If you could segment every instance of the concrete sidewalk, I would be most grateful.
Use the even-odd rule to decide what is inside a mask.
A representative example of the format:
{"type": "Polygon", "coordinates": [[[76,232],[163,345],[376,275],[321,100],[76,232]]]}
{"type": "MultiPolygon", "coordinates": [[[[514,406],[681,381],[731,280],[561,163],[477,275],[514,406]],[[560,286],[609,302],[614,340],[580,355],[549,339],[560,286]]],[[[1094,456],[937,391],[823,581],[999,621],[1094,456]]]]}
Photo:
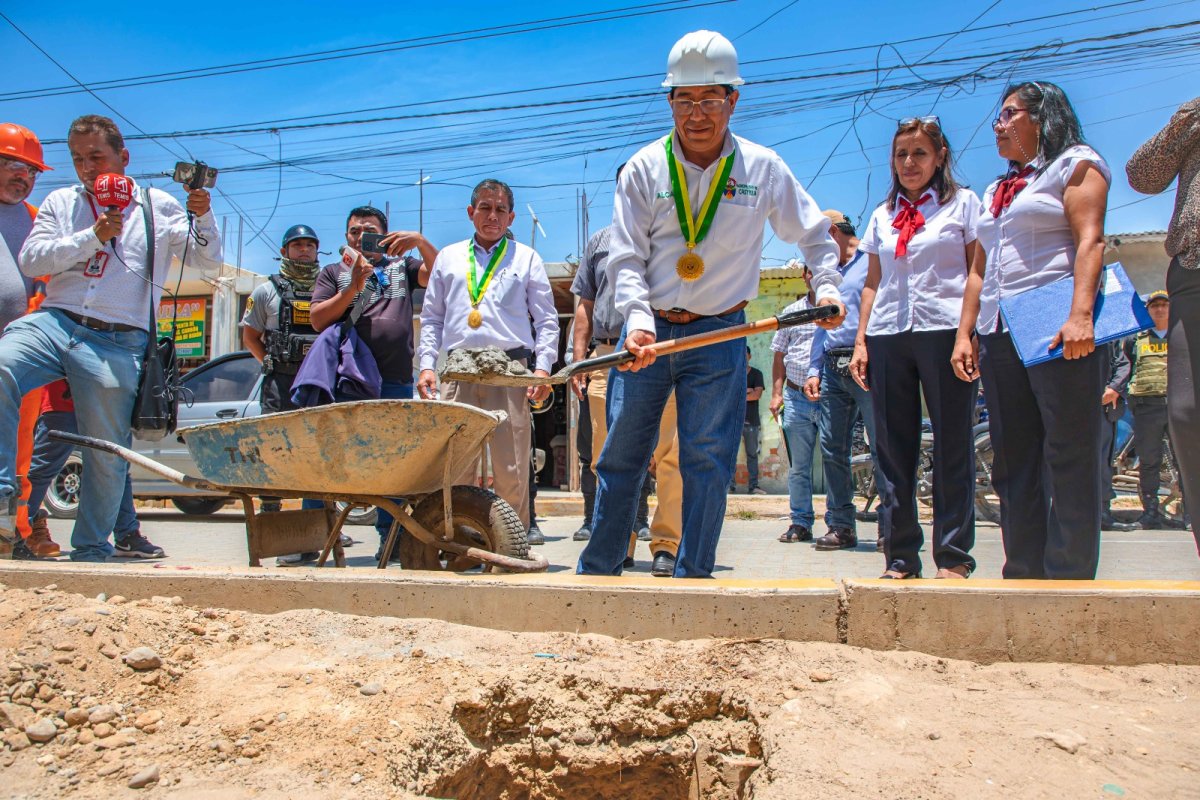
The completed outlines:
{"type": "MultiPolygon", "coordinates": [[[[739,519],[736,513],[727,518],[717,552],[717,578],[774,579],[823,578],[848,579],[878,577],[884,568],[883,555],[875,552],[876,525],[859,523],[860,547],[849,551],[818,552],[809,544],[781,544],[776,539],[787,527],[786,510],[781,518],[739,519]]],[[[247,567],[247,554],[243,513],[231,508],[207,517],[188,517],[174,510],[140,510],[143,533],[166,550],[170,557],[164,562],[142,562],[147,567],[157,563],[196,567],[247,567]]],[[[1183,531],[1136,531],[1103,534],[1099,578],[1113,580],[1200,580],[1200,562],[1191,533],[1183,531]]],[[[547,517],[540,524],[548,542],[537,550],[549,560],[551,573],[573,572],[584,543],[571,540],[582,517],[547,517]]],[[[973,554],[978,561],[977,578],[1000,578],[1004,555],[999,529],[992,524],[979,524],[973,554]]],[[[371,567],[379,542],[372,526],[350,526],[346,530],[357,542],[346,551],[349,567],[371,567]]],[[[652,556],[647,544],[639,541],[633,573],[647,577],[652,556]]],[[[52,535],[66,550],[73,521],[50,520],[52,535]]],[[[766,512],[772,496],[738,499],[766,512]]],[[[927,544],[922,554],[927,576],[935,573],[927,544]]],[[[824,525],[818,522],[816,534],[824,533],[824,525]]],[[[271,560],[265,569],[277,569],[271,560]]]]}

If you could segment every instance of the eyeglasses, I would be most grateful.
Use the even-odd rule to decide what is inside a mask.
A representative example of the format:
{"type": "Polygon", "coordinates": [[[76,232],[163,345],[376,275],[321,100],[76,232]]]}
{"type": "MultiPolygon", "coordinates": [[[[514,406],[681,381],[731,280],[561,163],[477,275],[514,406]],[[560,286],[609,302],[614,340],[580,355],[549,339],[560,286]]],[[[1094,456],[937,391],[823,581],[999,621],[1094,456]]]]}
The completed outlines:
{"type": "Polygon", "coordinates": [[[935,125],[940,127],[940,120],[938,116],[934,115],[917,117],[910,117],[899,120],[897,124],[898,128],[902,128],[915,123],[919,123],[923,125],[935,125]]]}
{"type": "Polygon", "coordinates": [[[17,160],[5,157],[0,157],[0,168],[14,173],[26,173],[30,178],[35,177],[41,172],[36,167],[17,160]]]}
{"type": "Polygon", "coordinates": [[[1027,112],[1027,109],[1011,106],[1002,108],[997,117],[993,122],[993,127],[1005,126],[1009,125],[1014,117],[1018,114],[1023,112],[1027,112]]]}
{"type": "Polygon", "coordinates": [[[698,106],[703,114],[712,116],[721,112],[728,101],[727,98],[711,98],[698,101],[683,99],[675,99],[670,101],[673,112],[676,116],[689,117],[693,112],[694,108],[698,106]]]}

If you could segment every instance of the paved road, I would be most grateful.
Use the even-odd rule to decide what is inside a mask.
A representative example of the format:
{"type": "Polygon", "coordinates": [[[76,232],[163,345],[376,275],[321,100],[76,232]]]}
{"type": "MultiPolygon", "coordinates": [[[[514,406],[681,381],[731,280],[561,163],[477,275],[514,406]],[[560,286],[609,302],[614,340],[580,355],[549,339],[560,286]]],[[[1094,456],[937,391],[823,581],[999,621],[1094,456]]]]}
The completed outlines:
{"type": "MultiPolygon", "coordinates": [[[[882,555],[873,551],[876,531],[874,524],[859,524],[860,546],[855,551],[817,552],[808,544],[782,544],[775,541],[787,524],[779,519],[730,519],[726,521],[717,556],[718,577],[757,578],[834,578],[877,577],[883,568],[882,555]]],[[[169,553],[168,562],[143,562],[198,566],[246,566],[245,532],[242,513],[229,510],[207,517],[187,517],[173,510],[144,510],[139,513],[145,534],[169,553]]],[[[1176,531],[1139,531],[1104,534],[1098,578],[1108,579],[1200,580],[1200,562],[1191,533],[1176,531]]],[[[539,549],[552,564],[551,571],[572,571],[583,544],[570,539],[579,522],[578,517],[550,517],[540,524],[548,543],[539,549]]],[[[973,553],[979,564],[976,577],[1001,578],[1003,552],[998,526],[980,524],[973,553]]],[[[351,536],[360,541],[347,550],[348,564],[353,567],[371,567],[378,542],[373,527],[348,527],[351,536]]],[[[52,535],[62,545],[69,543],[71,520],[51,520],[52,535]]],[[[636,572],[648,574],[651,555],[647,543],[638,543],[636,572]]],[[[932,561],[927,547],[924,552],[926,574],[933,574],[932,561]]]]}

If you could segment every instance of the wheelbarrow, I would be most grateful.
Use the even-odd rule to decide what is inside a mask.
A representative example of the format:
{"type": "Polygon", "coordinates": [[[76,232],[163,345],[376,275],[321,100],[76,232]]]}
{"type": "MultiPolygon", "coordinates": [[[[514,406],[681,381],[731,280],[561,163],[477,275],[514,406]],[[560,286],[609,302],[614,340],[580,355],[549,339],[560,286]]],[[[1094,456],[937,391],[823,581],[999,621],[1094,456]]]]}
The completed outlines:
{"type": "Polygon", "coordinates": [[[183,486],[227,493],[241,499],[245,512],[250,566],[260,566],[262,557],[320,551],[319,566],[333,553],[336,566],[346,565],[339,534],[352,507],[374,505],[390,512],[394,519],[377,568],[386,567],[402,526],[410,534],[401,542],[400,559],[405,568],[463,571],[480,565],[510,572],[546,571],[547,560],[530,552],[523,524],[513,508],[492,492],[473,485],[452,485],[455,480],[470,473],[472,463],[481,458],[490,435],[505,415],[458,403],[415,400],[376,400],[337,404],[184,428],[176,434],[187,446],[202,477],[184,474],[124,447],[102,440],[52,430],[49,438],[111,453],[183,486]],[[255,513],[253,499],[257,496],[326,500],[326,509],[255,513]],[[329,501],[346,503],[338,513],[329,501]]]}

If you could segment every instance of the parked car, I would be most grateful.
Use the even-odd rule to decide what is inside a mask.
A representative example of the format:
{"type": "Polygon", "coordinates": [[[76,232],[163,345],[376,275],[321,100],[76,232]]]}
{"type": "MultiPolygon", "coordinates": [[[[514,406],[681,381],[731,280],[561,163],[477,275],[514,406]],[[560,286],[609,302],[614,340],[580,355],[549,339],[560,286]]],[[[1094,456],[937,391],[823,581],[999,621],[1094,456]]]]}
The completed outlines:
{"type": "MultiPolygon", "coordinates": [[[[259,398],[262,379],[260,364],[248,351],[240,351],[219,357],[187,373],[182,379],[184,389],[179,409],[179,429],[224,420],[256,416],[261,413],[259,398]]],[[[139,500],[169,500],[182,512],[193,515],[208,515],[235,501],[228,495],[187,488],[135,466],[131,466],[134,495],[139,500]]],[[[82,467],[80,452],[76,451],[47,491],[45,506],[53,517],[74,518],[77,510],[82,467]]],[[[173,435],[154,442],[135,439],[132,446],[134,450],[180,472],[196,474],[196,467],[185,444],[173,435]]],[[[352,512],[348,520],[351,524],[374,524],[375,512],[374,508],[352,512]]]]}

